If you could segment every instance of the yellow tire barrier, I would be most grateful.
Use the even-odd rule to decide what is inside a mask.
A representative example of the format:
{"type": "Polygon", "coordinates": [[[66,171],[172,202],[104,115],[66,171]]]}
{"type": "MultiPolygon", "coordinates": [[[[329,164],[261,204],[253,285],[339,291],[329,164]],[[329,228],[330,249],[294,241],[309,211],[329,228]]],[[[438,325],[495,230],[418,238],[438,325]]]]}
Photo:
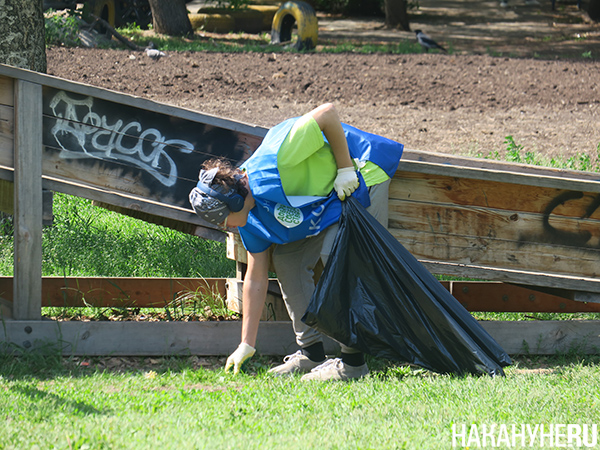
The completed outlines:
{"type": "MultiPolygon", "coordinates": [[[[264,28],[264,15],[263,11],[249,7],[241,9],[217,8],[208,7],[199,9],[197,14],[189,14],[190,21],[194,29],[201,28],[203,23],[210,24],[202,28],[206,31],[221,32],[225,33],[230,32],[260,33],[264,28]],[[227,29],[224,20],[225,15],[233,20],[233,24],[229,24],[227,29]],[[218,29],[212,24],[219,24],[218,29]]],[[[270,21],[266,30],[270,29],[270,21]]]]}
{"type": "Polygon", "coordinates": [[[89,2],[89,9],[90,13],[96,16],[105,20],[113,27],[117,26],[116,25],[116,17],[117,17],[115,0],[94,0],[89,2]]]}
{"type": "Polygon", "coordinates": [[[263,22],[263,30],[267,31],[271,30],[273,20],[276,13],[279,9],[279,6],[275,5],[248,5],[247,9],[258,11],[262,14],[263,22]]]}
{"type": "Polygon", "coordinates": [[[316,47],[318,39],[318,24],[316,14],[314,10],[308,3],[301,1],[288,1],[283,3],[273,18],[271,33],[271,43],[276,44],[292,41],[292,31],[294,24],[297,24],[297,30],[298,38],[294,46],[297,50],[309,50],[316,47]]]}
{"type": "Polygon", "coordinates": [[[225,14],[208,14],[201,13],[197,14],[188,14],[193,29],[200,29],[207,32],[222,33],[228,33],[234,30],[235,24],[235,20],[231,15],[225,14]]]}

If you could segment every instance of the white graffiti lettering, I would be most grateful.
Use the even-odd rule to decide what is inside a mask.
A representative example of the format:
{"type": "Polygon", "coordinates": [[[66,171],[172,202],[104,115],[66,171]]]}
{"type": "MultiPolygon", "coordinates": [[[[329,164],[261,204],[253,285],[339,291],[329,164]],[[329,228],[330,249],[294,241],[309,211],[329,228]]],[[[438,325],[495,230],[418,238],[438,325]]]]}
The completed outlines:
{"type": "Polygon", "coordinates": [[[65,159],[77,159],[88,158],[117,161],[135,165],[150,174],[166,187],[173,186],[177,180],[177,165],[166,150],[169,146],[183,153],[191,153],[194,147],[190,142],[177,139],[165,139],[161,132],[153,127],[144,130],[140,122],[134,121],[125,124],[121,118],[110,125],[106,116],[101,116],[93,111],[93,98],[89,97],[80,100],[69,97],[65,91],[59,91],[52,99],[49,105],[57,120],[51,132],[62,149],[59,157],[65,159]],[[63,139],[64,134],[72,136],[77,141],[63,139]]]}

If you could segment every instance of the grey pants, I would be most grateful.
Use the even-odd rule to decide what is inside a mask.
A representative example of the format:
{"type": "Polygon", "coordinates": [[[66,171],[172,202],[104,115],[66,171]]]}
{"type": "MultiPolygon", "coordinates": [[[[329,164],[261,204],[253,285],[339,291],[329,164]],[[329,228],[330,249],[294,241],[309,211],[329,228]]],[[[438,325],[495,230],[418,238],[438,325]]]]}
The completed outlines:
{"type": "MultiPolygon", "coordinates": [[[[301,347],[306,347],[321,341],[322,337],[319,332],[303,323],[301,319],[305,312],[315,289],[314,274],[314,269],[320,259],[325,265],[330,254],[339,225],[334,224],[316,236],[287,244],[276,245],[273,251],[273,262],[279,282],[288,313],[292,321],[297,343],[301,347]]],[[[369,187],[369,194],[372,202],[367,211],[387,228],[388,220],[388,197],[390,180],[383,183],[369,187]]],[[[345,353],[356,353],[357,351],[341,344],[341,350],[345,353]]]]}

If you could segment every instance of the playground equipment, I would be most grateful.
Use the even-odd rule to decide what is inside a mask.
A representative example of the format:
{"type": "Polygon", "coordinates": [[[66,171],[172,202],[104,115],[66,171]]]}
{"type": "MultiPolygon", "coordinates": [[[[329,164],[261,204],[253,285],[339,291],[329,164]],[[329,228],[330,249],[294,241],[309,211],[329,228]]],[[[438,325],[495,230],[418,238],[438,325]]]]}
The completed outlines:
{"type": "Polygon", "coordinates": [[[271,42],[275,44],[293,41],[292,31],[295,25],[297,28],[297,39],[293,46],[299,50],[310,50],[316,47],[318,40],[318,24],[316,14],[314,10],[308,3],[300,1],[287,1],[280,6],[273,19],[271,35],[271,42]]]}
{"type": "MultiPolygon", "coordinates": [[[[93,355],[226,354],[239,343],[240,322],[67,322],[40,320],[42,303],[41,248],[43,189],[89,198],[123,213],[209,239],[225,241],[225,235],[195,215],[186,199],[195,184],[200,163],[218,154],[242,162],[258,147],[267,130],[257,127],[0,64],[0,181],[14,185],[15,275],[12,281],[12,319],[4,319],[0,342],[29,349],[48,341],[60,344],[64,353],[93,355]]],[[[600,245],[600,181],[597,174],[536,167],[406,150],[390,189],[390,232],[433,273],[492,280],[497,283],[446,282],[453,295],[471,311],[600,311],[600,279],[598,272],[600,245]]],[[[600,321],[541,321],[507,322],[483,322],[484,326],[508,352],[554,353],[576,345],[579,351],[596,352],[600,345],[600,321]]],[[[264,354],[285,354],[295,351],[294,335],[288,322],[274,321],[261,326],[258,348],[264,354]]],[[[238,303],[246,257],[236,234],[227,235],[227,255],[237,261],[238,277],[227,282],[230,305],[238,303]]],[[[173,285],[186,281],[166,280],[173,285]]]]}

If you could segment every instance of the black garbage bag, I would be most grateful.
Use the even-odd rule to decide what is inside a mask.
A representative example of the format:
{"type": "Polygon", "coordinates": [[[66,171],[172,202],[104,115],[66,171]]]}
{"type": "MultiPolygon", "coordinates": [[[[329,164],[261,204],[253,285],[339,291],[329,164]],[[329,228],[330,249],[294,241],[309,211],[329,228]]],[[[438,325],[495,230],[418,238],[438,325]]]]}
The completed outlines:
{"type": "Polygon", "coordinates": [[[306,312],[302,319],[308,325],[315,328],[339,342],[368,354],[388,359],[412,363],[439,373],[504,375],[502,367],[511,364],[511,359],[499,345],[422,264],[414,257],[372,216],[351,196],[344,204],[340,225],[331,254],[306,312]]]}

